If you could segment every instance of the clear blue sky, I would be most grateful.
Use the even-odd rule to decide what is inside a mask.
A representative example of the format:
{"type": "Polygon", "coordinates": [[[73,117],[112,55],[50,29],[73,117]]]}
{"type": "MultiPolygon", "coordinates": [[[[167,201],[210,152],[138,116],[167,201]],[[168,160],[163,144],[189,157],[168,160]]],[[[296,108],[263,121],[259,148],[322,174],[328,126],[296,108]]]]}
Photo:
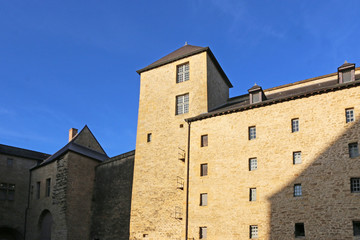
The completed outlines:
{"type": "Polygon", "coordinates": [[[135,148],[139,91],[139,76],[135,71],[144,67],[188,42],[192,45],[209,46],[234,86],[230,93],[232,97],[243,93],[255,83],[267,88],[334,72],[346,60],[360,65],[359,57],[360,21],[360,1],[325,1],[291,0],[275,1],[216,0],[152,1],[144,0],[122,1],[117,0],[101,1],[88,0],[84,1],[32,1],[0,0],[0,143],[44,152],[52,154],[67,143],[68,129],[72,127],[81,129],[86,123],[109,155],[113,156],[135,148]]]}

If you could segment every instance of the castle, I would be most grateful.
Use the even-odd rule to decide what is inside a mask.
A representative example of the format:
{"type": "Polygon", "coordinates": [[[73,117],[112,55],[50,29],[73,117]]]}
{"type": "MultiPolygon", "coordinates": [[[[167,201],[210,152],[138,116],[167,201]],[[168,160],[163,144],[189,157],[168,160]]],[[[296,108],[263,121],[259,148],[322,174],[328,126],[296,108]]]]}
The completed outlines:
{"type": "Polygon", "coordinates": [[[136,150],[109,158],[87,125],[79,132],[75,129],[69,130],[69,142],[57,152],[51,155],[0,144],[0,239],[12,240],[79,239],[104,240],[116,239],[177,240],[192,240],[205,239],[212,240],[265,239],[286,240],[299,238],[308,239],[360,239],[360,160],[359,149],[360,69],[351,63],[344,63],[333,73],[268,89],[255,85],[250,88],[247,94],[230,98],[229,93],[232,84],[209,48],[186,45],[138,71],[140,78],[140,94],[136,150]]]}

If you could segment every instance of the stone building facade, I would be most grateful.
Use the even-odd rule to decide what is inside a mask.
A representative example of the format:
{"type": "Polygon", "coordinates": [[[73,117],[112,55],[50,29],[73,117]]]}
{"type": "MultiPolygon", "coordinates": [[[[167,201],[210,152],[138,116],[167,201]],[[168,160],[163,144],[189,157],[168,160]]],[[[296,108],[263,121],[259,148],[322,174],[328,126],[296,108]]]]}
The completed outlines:
{"type": "MultiPolygon", "coordinates": [[[[359,150],[360,68],[355,68],[355,64],[345,63],[334,73],[264,90],[258,85],[250,86],[247,94],[230,98],[229,91],[232,85],[210,48],[186,45],[137,72],[140,74],[140,94],[136,150],[109,158],[87,126],[77,134],[74,130],[70,130],[69,143],[53,155],[33,160],[32,164],[39,163],[28,172],[27,178],[29,201],[22,204],[28,215],[17,213],[18,219],[9,227],[0,221],[0,236],[8,240],[25,238],[31,240],[43,239],[140,240],[193,240],[272,239],[276,240],[303,239],[360,239],[360,159],[359,150]],[[2,234],[2,226],[18,231],[19,236],[2,234]]],[[[0,147],[1,171],[5,172],[5,156],[0,147]]],[[[0,207],[3,219],[11,219],[11,213],[0,207]]],[[[0,174],[0,181],[6,182],[0,174]]]]}

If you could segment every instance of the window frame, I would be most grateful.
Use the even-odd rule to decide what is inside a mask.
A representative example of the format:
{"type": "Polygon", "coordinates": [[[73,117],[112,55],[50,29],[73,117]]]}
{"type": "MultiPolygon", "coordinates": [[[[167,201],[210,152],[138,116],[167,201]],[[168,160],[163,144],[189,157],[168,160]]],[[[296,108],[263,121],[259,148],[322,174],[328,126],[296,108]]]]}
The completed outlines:
{"type": "Polygon", "coordinates": [[[186,94],[177,95],[175,101],[175,115],[180,115],[185,114],[189,112],[189,103],[190,99],[189,97],[189,93],[184,93],[186,94]],[[182,101],[180,103],[179,101],[182,97],[182,101]]]}
{"type": "Polygon", "coordinates": [[[294,184],[293,191],[294,189],[293,194],[293,196],[296,197],[301,197],[302,195],[302,184],[300,183],[296,184],[294,184]]]}
{"type": "Polygon", "coordinates": [[[252,239],[257,239],[258,237],[258,225],[250,225],[249,234],[250,235],[249,238],[252,239]]]}
{"type": "Polygon", "coordinates": [[[360,178],[356,177],[358,178],[350,178],[350,187],[351,193],[360,193],[360,178]]]}
{"type": "Polygon", "coordinates": [[[257,189],[255,188],[250,188],[249,193],[249,200],[250,202],[254,202],[257,201],[257,189]]]}
{"type": "Polygon", "coordinates": [[[356,142],[351,142],[353,143],[349,143],[348,146],[349,157],[351,158],[355,158],[359,157],[359,150],[358,143],[356,142]]]}
{"type": "Polygon", "coordinates": [[[202,163],[204,164],[200,164],[200,176],[204,177],[202,176],[207,176],[208,174],[208,163],[202,163]]]}
{"type": "Polygon", "coordinates": [[[300,128],[299,130],[299,118],[295,118],[291,120],[291,129],[292,133],[299,132],[300,128]]]}
{"type": "Polygon", "coordinates": [[[249,158],[249,171],[253,171],[257,170],[258,166],[257,162],[257,158],[256,157],[254,158],[249,158]],[[254,163],[256,164],[253,164],[254,163]]]}
{"type": "Polygon", "coordinates": [[[207,147],[208,145],[208,134],[203,134],[205,135],[201,135],[201,142],[200,146],[203,147],[207,147]]]}
{"type": "Polygon", "coordinates": [[[293,165],[297,165],[302,163],[302,155],[301,151],[294,151],[293,154],[293,165]],[[300,157],[297,157],[298,156],[300,157]]]}
{"type": "Polygon", "coordinates": [[[355,121],[355,115],[354,108],[347,108],[346,110],[345,108],[345,113],[346,123],[350,123],[355,121]]]}
{"type": "Polygon", "coordinates": [[[189,62],[185,62],[187,63],[183,63],[176,66],[176,82],[177,84],[180,83],[191,80],[190,79],[190,67],[189,62]],[[181,80],[180,78],[181,75],[181,80]],[[181,69],[181,73],[180,71],[181,69]]]}
{"type": "Polygon", "coordinates": [[[208,194],[206,193],[201,193],[200,196],[200,206],[207,206],[208,204],[208,194]]]}
{"type": "Polygon", "coordinates": [[[248,127],[248,139],[251,140],[255,140],[257,136],[256,135],[256,126],[252,126],[248,127]]]}

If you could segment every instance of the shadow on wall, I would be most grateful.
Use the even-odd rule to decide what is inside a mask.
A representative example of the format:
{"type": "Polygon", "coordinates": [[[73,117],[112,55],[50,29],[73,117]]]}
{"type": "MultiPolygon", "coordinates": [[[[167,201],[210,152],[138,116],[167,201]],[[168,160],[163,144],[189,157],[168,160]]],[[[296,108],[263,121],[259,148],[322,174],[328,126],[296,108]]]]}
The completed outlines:
{"type": "Polygon", "coordinates": [[[95,187],[93,199],[92,214],[91,239],[97,240],[95,239],[103,240],[108,239],[129,240],[131,200],[134,162],[134,151],[122,156],[118,159],[115,157],[111,160],[100,165],[96,169],[95,187]]]}
{"type": "Polygon", "coordinates": [[[306,169],[295,176],[295,178],[279,191],[268,199],[271,204],[270,229],[270,239],[279,240],[284,240],[295,239],[295,235],[300,238],[304,234],[307,239],[324,239],[328,240],[333,239],[353,239],[353,221],[360,221],[360,193],[355,193],[351,191],[351,178],[360,178],[360,157],[350,157],[349,150],[349,144],[358,142],[360,140],[359,121],[353,123],[349,123],[349,127],[324,151],[313,160],[309,159],[304,159],[301,164],[305,164],[305,161],[312,161],[306,169]]]}
{"type": "Polygon", "coordinates": [[[18,231],[14,229],[7,227],[0,227],[0,240],[22,240],[23,238],[22,234],[18,231]]]}

